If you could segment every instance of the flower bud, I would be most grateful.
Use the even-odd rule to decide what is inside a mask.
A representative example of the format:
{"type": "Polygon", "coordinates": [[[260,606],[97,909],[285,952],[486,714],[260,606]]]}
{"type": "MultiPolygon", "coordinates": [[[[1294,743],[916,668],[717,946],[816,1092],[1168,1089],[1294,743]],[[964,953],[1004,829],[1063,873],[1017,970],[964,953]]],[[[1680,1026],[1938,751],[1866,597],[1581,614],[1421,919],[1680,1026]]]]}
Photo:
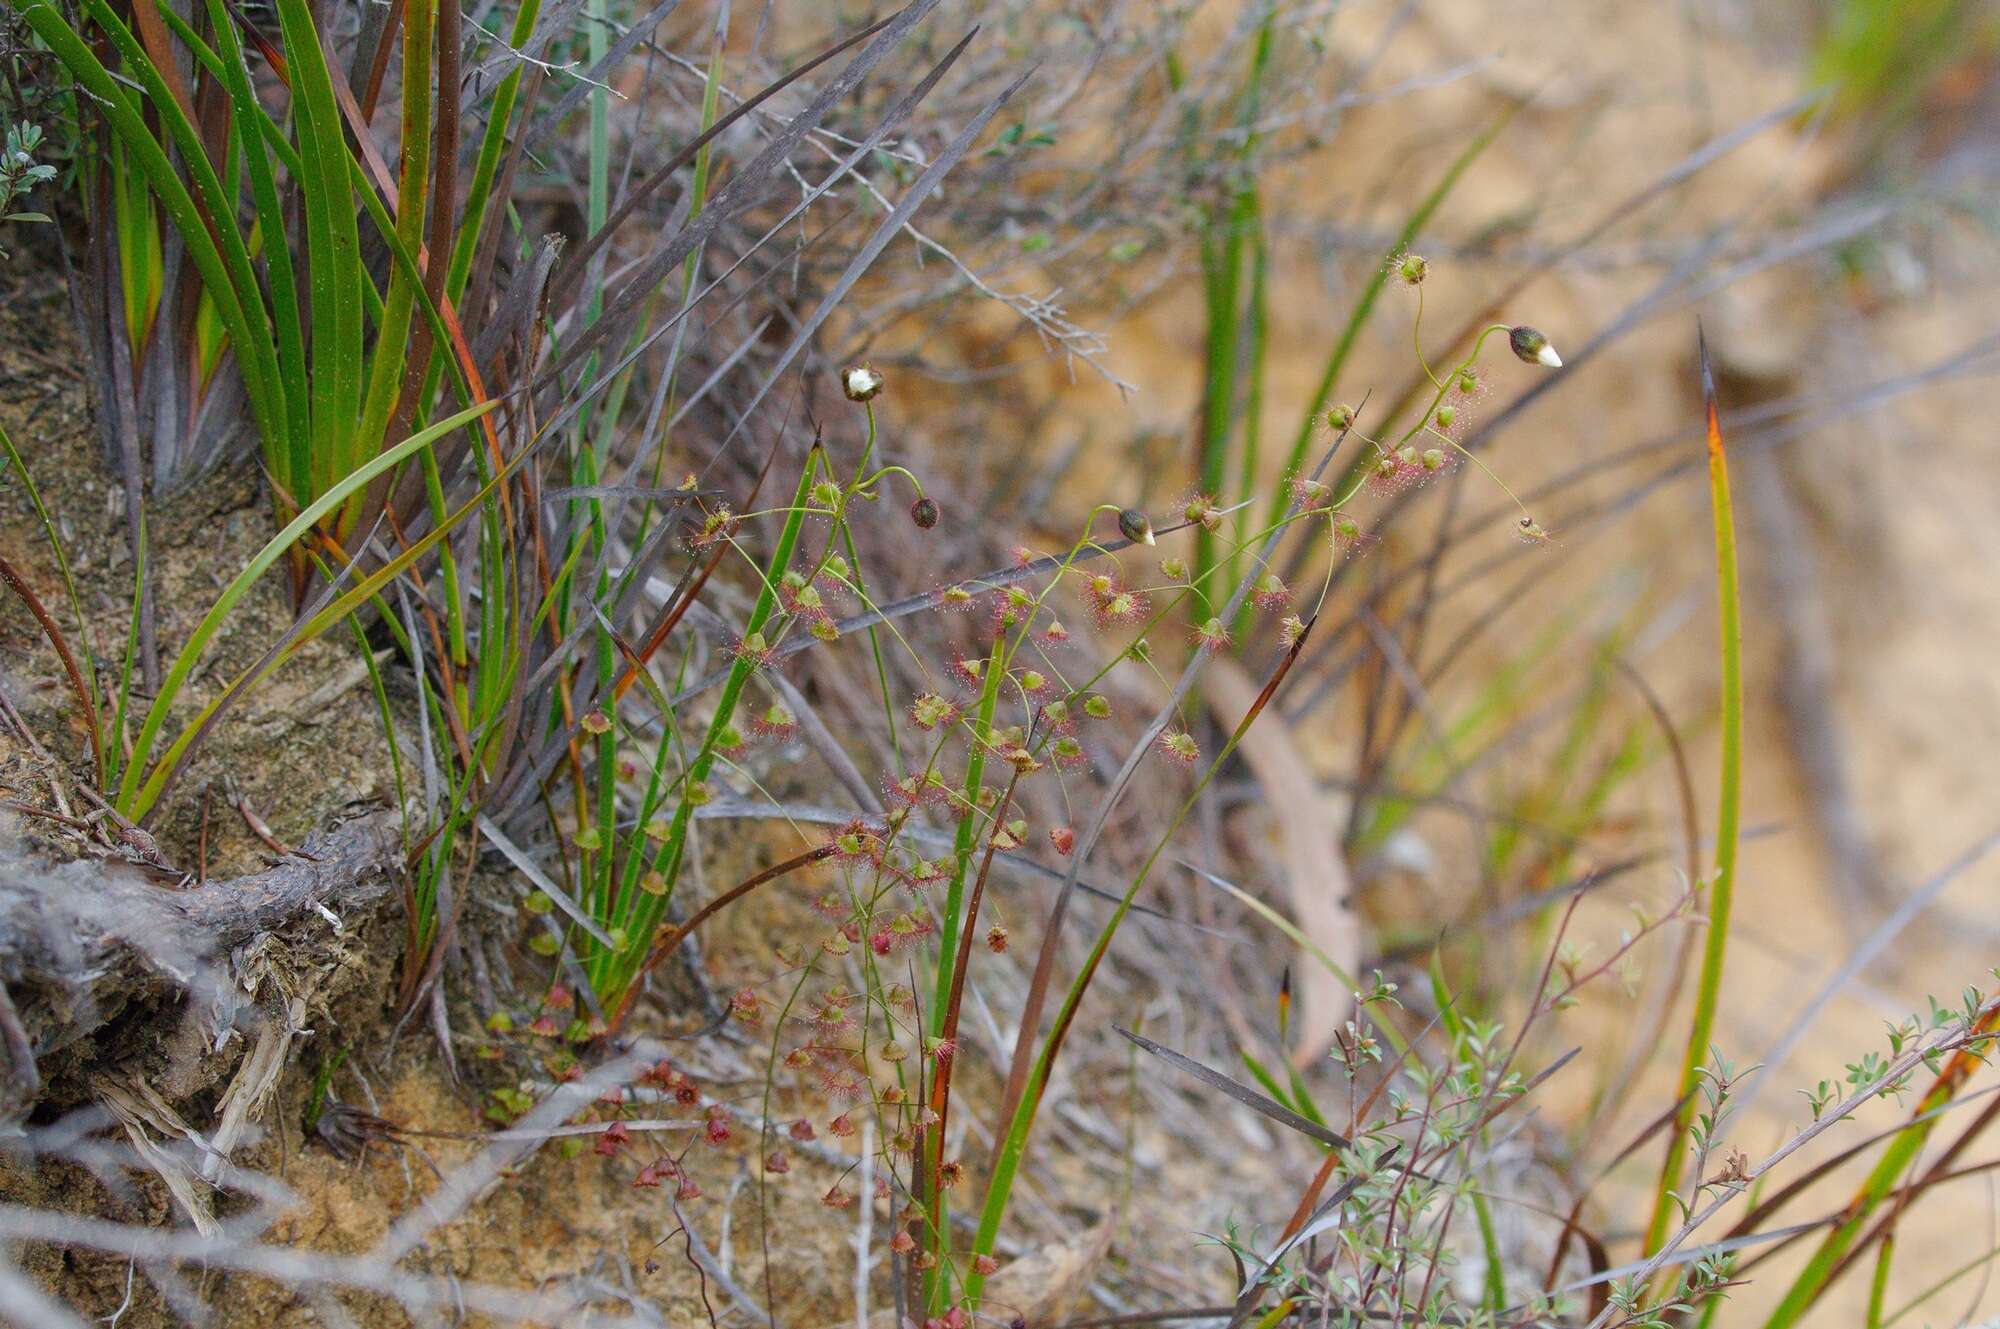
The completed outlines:
{"type": "Polygon", "coordinates": [[[1395,274],[1404,284],[1415,287],[1422,284],[1428,274],[1428,262],[1422,256],[1406,252],[1396,260],[1395,274]]]}
{"type": "Polygon", "coordinates": [[[1337,404],[1326,411],[1326,421],[1329,427],[1337,431],[1345,431],[1353,426],[1357,413],[1352,406],[1345,404],[1337,404]]]}
{"type": "Polygon", "coordinates": [[[1151,546],[1156,542],[1149,519],[1143,511],[1135,508],[1128,508],[1120,511],[1117,520],[1118,528],[1123,536],[1130,541],[1151,546]]]}
{"type": "Polygon", "coordinates": [[[1221,526],[1223,514],[1221,510],[1212,499],[1205,495],[1199,495],[1184,505],[1183,516],[1188,523],[1198,523],[1211,532],[1218,530],[1221,526]]]}
{"type": "Polygon", "coordinates": [[[848,399],[855,402],[867,402],[879,395],[884,385],[883,376],[869,365],[849,367],[841,376],[842,390],[848,399]]]}
{"type": "Polygon", "coordinates": [[[940,512],[938,504],[929,497],[920,497],[911,504],[910,513],[912,521],[920,530],[932,530],[938,523],[940,512]]]}
{"type": "Polygon", "coordinates": [[[1509,343],[1514,354],[1524,362],[1554,368],[1560,368],[1563,362],[1545,335],[1535,328],[1525,325],[1518,325],[1509,329],[1509,343]]]}

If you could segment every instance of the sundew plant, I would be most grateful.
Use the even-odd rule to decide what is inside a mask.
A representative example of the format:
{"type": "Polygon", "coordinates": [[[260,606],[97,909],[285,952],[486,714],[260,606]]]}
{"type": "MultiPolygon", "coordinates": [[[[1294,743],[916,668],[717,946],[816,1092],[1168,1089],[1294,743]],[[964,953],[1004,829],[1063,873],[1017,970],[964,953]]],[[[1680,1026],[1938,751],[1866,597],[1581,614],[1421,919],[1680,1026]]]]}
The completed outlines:
{"type": "MultiPolygon", "coordinates": [[[[548,954],[576,954],[584,990],[558,979],[533,1010],[497,1013],[490,1027],[586,1041],[619,1028],[644,980],[721,909],[790,877],[820,921],[817,937],[780,940],[765,959],[767,973],[728,998],[728,1018],[765,1039],[769,1072],[755,1109],[765,1178],[790,1172],[787,1150],[824,1132],[851,1137],[867,1117],[877,1191],[899,1201],[889,1248],[910,1277],[909,1296],[948,1326],[977,1308],[1048,1079],[1101,962],[1194,802],[1275,694],[1322,612],[1335,570],[1372,541],[1358,512],[1365,500],[1444,478],[1467,453],[1456,437],[1494,366],[1479,361],[1496,336],[1531,367],[1561,364],[1545,336],[1531,327],[1499,325],[1483,330],[1457,364],[1424,372],[1436,389],[1409,424],[1372,431],[1345,405],[1327,410],[1316,464],[1284,479],[1286,502],[1274,522],[1256,524],[1252,505],[1196,495],[1167,524],[1112,501],[1092,507],[1066,549],[1017,549],[1012,565],[887,604],[874,597],[888,574],[860,566],[854,526],[899,509],[924,533],[954,519],[906,468],[877,461],[895,397],[882,372],[860,364],[840,374],[841,391],[863,422],[853,454],[815,437],[783,507],[739,510],[708,494],[696,498],[684,541],[687,555],[749,580],[754,599],[710,684],[672,687],[605,656],[599,695],[627,698],[581,718],[603,752],[650,751],[649,759],[606,762],[594,816],[572,836],[578,919],[562,918],[545,895],[530,905],[557,927],[537,935],[548,954]],[[797,741],[801,720],[777,679],[791,655],[863,638],[896,764],[879,775],[880,810],[803,837],[801,849],[672,919],[689,874],[693,830],[704,807],[761,795],[759,750],[797,741]],[[1044,934],[1036,987],[1060,996],[1047,1030],[1024,1023],[999,1115],[1005,1130],[985,1166],[948,1148],[968,973],[1012,941],[988,900],[997,858],[1041,860],[1064,879],[1064,896],[1044,934]],[[1171,782],[1187,791],[1071,978],[1051,989],[1062,905],[1092,844],[1080,820],[1098,795],[1086,746],[1090,728],[1115,723],[1106,678],[1119,669],[1145,671],[1171,702],[1150,720],[1106,798],[1134,779],[1171,782]],[[1227,737],[1204,751],[1187,691],[1207,658],[1232,646],[1228,624],[1244,607],[1271,620],[1277,649],[1254,707],[1219,719],[1227,737]],[[1296,595],[1269,567],[1287,536],[1319,550],[1319,583],[1296,595]],[[958,641],[939,655],[910,615],[921,610],[960,618],[958,641]],[[1182,551],[1194,532],[1222,553],[1197,574],[1182,551]],[[922,683],[912,695],[893,692],[890,654],[922,683]],[[954,1207],[977,1217],[969,1242],[953,1235],[954,1207]],[[706,718],[689,726],[687,698],[713,694],[706,718]],[[1053,786],[1036,804],[1065,811],[1039,820],[1028,809],[1037,786],[1053,786]]],[[[603,1151],[635,1150],[633,1185],[672,1184],[683,1201],[702,1194],[700,1160],[647,1149],[609,1113],[603,1151]]],[[[649,1071],[649,1089],[702,1102],[690,1075],[668,1058],[649,1071]]],[[[717,1144],[733,1138],[732,1110],[711,1100],[704,1135],[717,1144]]],[[[867,1200],[843,1180],[821,1197],[834,1210],[867,1200]]],[[[1401,280],[1419,286],[1428,265],[1408,254],[1396,260],[1401,280]]],[[[495,1108],[504,1121],[533,1101],[509,1089],[495,1108]]],[[[1523,510],[1515,534],[1542,543],[1549,537],[1523,510]]]]}

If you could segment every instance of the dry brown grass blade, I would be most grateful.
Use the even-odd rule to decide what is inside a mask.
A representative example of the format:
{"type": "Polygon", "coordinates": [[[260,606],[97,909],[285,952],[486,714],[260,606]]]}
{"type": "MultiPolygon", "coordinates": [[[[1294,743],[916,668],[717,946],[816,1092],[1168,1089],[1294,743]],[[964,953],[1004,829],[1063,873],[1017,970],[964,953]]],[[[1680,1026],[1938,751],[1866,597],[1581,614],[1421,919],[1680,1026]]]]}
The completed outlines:
{"type": "Polygon", "coordinates": [[[101,735],[92,689],[85,681],[65,637],[39,598],[9,561],[0,556],[0,577],[22,602],[36,620],[44,636],[58,655],[73,693],[81,709],[88,734],[96,770],[101,774],[105,769],[101,735]]]}
{"type": "MultiPolygon", "coordinates": [[[[377,106],[391,56],[396,46],[396,38],[404,17],[405,0],[390,0],[387,14],[381,26],[368,71],[361,90],[361,103],[364,123],[371,122],[377,106]]],[[[347,86],[341,81],[336,79],[336,87],[347,86]]]]}
{"type": "MultiPolygon", "coordinates": [[[[1277,810],[1278,857],[1296,925],[1347,973],[1358,974],[1362,957],[1362,925],[1351,904],[1352,884],[1338,831],[1346,822],[1346,795],[1325,792],[1288,727],[1254,725],[1244,736],[1238,748],[1264,792],[1267,806],[1277,810]]],[[[1352,995],[1341,981],[1309,952],[1302,949],[1293,969],[1305,996],[1295,1046],[1288,1052],[1294,1064],[1302,1067],[1316,1061],[1329,1047],[1352,1006],[1352,995]]],[[[1233,658],[1217,655],[1201,679],[1209,709],[1218,714],[1242,714],[1256,697],[1257,685],[1233,658]]]]}
{"type": "Polygon", "coordinates": [[[1347,1138],[1256,1091],[1180,1053],[1121,1027],[1113,1026],[1115,1032],[1135,1045],[1285,1127],[1336,1149],[1346,1149],[1350,1143],[1347,1138]]]}

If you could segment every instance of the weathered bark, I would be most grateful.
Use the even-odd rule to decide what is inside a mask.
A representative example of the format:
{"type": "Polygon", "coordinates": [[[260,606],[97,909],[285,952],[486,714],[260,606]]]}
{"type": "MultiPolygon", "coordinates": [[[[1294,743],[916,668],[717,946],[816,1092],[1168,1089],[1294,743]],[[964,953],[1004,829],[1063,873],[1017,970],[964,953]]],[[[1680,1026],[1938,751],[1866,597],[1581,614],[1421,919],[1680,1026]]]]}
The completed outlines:
{"type": "Polygon", "coordinates": [[[53,864],[0,847],[0,1041],[7,1065],[0,1087],[0,1121],[18,1121],[70,1070],[101,1071],[141,1050],[158,1050],[173,1030],[193,1016],[214,1029],[228,1024],[249,999],[237,979],[234,954],[263,935],[331,938],[363,908],[389,895],[401,870],[401,853],[391,814],[376,811],[341,824],[263,872],[186,889],[127,864],[84,861],[53,864]]]}

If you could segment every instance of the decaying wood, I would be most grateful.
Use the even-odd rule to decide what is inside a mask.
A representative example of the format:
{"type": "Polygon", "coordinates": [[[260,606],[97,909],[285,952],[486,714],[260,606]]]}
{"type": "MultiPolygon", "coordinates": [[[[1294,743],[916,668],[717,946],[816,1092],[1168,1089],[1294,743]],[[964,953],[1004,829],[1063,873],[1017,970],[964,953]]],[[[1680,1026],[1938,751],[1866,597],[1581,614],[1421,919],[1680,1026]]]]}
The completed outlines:
{"type": "Polygon", "coordinates": [[[400,871],[401,852],[392,817],[384,811],[347,820],[265,871],[180,890],[172,879],[124,863],[95,861],[48,863],[0,843],[0,1029],[8,1060],[0,1091],[0,1121],[17,1121],[64,1079],[62,1070],[97,1073],[143,1049],[157,1052],[171,1031],[193,1022],[207,1030],[222,1031],[251,1000],[237,972],[235,954],[266,934],[335,937],[361,910],[391,894],[400,871]]]}

